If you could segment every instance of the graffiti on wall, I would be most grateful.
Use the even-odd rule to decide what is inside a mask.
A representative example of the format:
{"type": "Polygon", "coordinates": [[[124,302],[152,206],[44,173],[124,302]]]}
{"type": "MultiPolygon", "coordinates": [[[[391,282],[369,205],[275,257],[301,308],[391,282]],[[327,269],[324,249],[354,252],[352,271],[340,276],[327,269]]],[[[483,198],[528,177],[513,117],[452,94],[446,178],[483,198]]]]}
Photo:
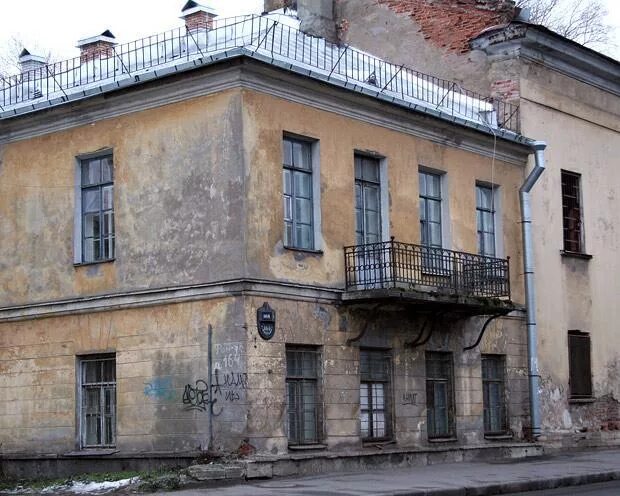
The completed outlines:
{"type": "MultiPolygon", "coordinates": [[[[241,400],[241,393],[247,389],[248,385],[248,375],[244,372],[222,372],[218,369],[216,369],[212,379],[211,411],[215,415],[221,414],[221,407],[218,413],[214,408],[217,401],[229,402],[233,403],[241,400]]],[[[193,410],[206,411],[210,404],[207,380],[199,379],[193,384],[187,384],[184,389],[182,401],[184,405],[185,410],[193,410]]]]}
{"type": "Polygon", "coordinates": [[[409,392],[404,392],[402,395],[402,405],[417,405],[417,393],[409,392]]]}
{"type": "Polygon", "coordinates": [[[143,391],[145,396],[161,401],[172,401],[175,397],[175,393],[172,384],[172,378],[168,376],[162,377],[154,377],[151,381],[144,384],[144,389],[143,391]]]}

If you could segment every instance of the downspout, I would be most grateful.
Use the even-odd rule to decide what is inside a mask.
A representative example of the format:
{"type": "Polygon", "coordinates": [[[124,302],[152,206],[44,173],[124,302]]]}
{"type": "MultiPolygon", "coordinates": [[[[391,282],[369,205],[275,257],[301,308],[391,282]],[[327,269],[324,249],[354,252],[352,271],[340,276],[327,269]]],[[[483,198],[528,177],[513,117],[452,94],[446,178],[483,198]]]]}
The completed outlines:
{"type": "Polygon", "coordinates": [[[539,377],[537,343],[536,304],[536,296],[534,274],[534,259],[532,233],[532,218],[530,196],[531,190],[545,169],[544,151],[547,145],[542,141],[533,141],[530,146],[534,150],[535,160],[534,167],[519,190],[522,221],[523,255],[525,286],[526,314],[529,390],[529,396],[531,427],[531,439],[536,440],[541,434],[540,405],[539,398],[539,377]]]}

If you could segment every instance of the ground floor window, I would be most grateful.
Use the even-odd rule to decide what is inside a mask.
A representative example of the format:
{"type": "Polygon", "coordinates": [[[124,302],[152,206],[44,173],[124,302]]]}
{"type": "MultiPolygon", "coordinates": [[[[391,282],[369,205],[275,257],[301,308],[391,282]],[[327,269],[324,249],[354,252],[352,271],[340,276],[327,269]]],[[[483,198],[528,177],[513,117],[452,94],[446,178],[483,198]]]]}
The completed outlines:
{"type": "Polygon", "coordinates": [[[453,374],[452,357],[452,353],[446,352],[426,352],[425,356],[426,362],[426,392],[427,412],[428,434],[429,438],[455,437],[454,410],[453,374]]]}
{"type": "Polygon", "coordinates": [[[592,388],[591,354],[591,349],[590,334],[576,330],[572,330],[568,332],[569,357],[569,399],[575,400],[592,398],[593,393],[592,388]]]}
{"type": "Polygon", "coordinates": [[[320,351],[318,347],[286,346],[286,365],[287,373],[286,380],[287,396],[288,436],[289,444],[293,445],[314,444],[319,443],[322,438],[322,414],[321,401],[319,395],[320,369],[320,351]]]}
{"type": "Polygon", "coordinates": [[[391,437],[390,386],[391,373],[390,368],[390,356],[388,352],[381,350],[360,350],[360,431],[362,439],[382,439],[391,437]]]}
{"type": "Polygon", "coordinates": [[[484,426],[485,434],[504,434],[507,430],[507,421],[505,395],[505,359],[503,355],[482,355],[481,359],[482,363],[483,400],[484,422],[484,426]]]}
{"type": "Polygon", "coordinates": [[[79,380],[80,406],[80,439],[82,448],[103,447],[114,447],[116,442],[116,366],[115,355],[100,355],[91,357],[83,357],[79,359],[79,380]]]}

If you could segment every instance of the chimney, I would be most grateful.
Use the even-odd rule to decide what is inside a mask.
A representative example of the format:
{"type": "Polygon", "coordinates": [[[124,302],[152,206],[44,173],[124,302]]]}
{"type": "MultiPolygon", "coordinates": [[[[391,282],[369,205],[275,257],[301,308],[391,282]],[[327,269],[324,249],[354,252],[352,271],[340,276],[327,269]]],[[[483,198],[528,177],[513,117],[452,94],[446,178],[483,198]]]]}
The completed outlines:
{"type": "Polygon", "coordinates": [[[115,36],[108,30],[106,30],[99,35],[79,40],[77,46],[80,50],[80,62],[83,63],[90,61],[97,58],[106,58],[113,57],[114,53],[114,46],[116,45],[115,36]]]}
{"type": "Polygon", "coordinates": [[[217,18],[217,13],[213,7],[199,4],[192,0],[188,0],[182,9],[182,14],[179,18],[184,19],[187,30],[192,31],[200,29],[204,29],[209,30],[213,29],[213,23],[216,16],[217,18]]]}
{"type": "Polygon", "coordinates": [[[22,73],[26,73],[29,71],[39,69],[45,66],[47,62],[45,58],[37,55],[32,55],[25,47],[19,55],[19,60],[20,70],[22,73]]]}
{"type": "Polygon", "coordinates": [[[335,0],[296,0],[298,16],[301,21],[300,26],[301,31],[312,36],[324,38],[332,42],[338,42],[337,22],[334,13],[335,0]]]}

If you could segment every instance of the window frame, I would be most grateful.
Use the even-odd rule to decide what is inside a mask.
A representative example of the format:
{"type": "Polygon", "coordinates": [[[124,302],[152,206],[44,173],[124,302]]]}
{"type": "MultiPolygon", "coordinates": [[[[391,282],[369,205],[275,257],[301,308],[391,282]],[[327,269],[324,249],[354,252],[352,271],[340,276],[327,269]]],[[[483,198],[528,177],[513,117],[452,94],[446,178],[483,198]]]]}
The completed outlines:
{"type": "Polygon", "coordinates": [[[591,337],[589,333],[578,330],[569,330],[567,334],[568,344],[568,363],[569,375],[568,379],[569,385],[568,389],[569,395],[569,401],[588,401],[594,398],[593,392],[592,375],[592,352],[591,337]],[[574,355],[578,350],[579,345],[577,340],[581,340],[586,349],[586,353],[582,359],[586,361],[582,365],[585,370],[576,370],[577,365],[575,362],[574,355]],[[586,377],[585,391],[575,391],[576,385],[574,378],[579,375],[586,377]]]}
{"type": "Polygon", "coordinates": [[[561,179],[560,183],[561,187],[562,223],[562,230],[563,252],[567,253],[586,254],[585,243],[583,200],[582,175],[576,172],[560,169],[561,179]],[[576,208],[578,216],[577,219],[567,214],[571,206],[567,204],[567,198],[572,198],[576,205],[571,208],[576,208]],[[575,182],[572,186],[577,190],[571,196],[567,190],[572,185],[568,185],[564,179],[574,178],[575,182]],[[571,239],[567,236],[568,232],[574,232],[577,234],[576,239],[571,239]],[[571,221],[576,221],[577,225],[572,227],[569,225],[571,221]],[[575,244],[577,245],[575,250],[575,244]]]}
{"type": "MultiPolygon", "coordinates": [[[[287,412],[286,432],[288,445],[292,447],[320,445],[324,438],[323,406],[321,392],[322,375],[321,364],[321,350],[319,346],[294,345],[286,345],[285,352],[286,365],[285,388],[287,412]],[[305,437],[305,404],[302,403],[301,408],[296,408],[292,411],[290,392],[290,384],[296,384],[296,401],[299,401],[298,393],[303,391],[303,384],[314,384],[314,438],[305,437]],[[290,374],[291,355],[308,353],[313,356],[315,372],[313,377],[304,375],[302,366],[302,374],[290,374]],[[293,413],[296,417],[297,432],[293,433],[290,420],[293,413]]],[[[301,394],[302,402],[305,395],[301,394]]]]}
{"type": "Polygon", "coordinates": [[[115,448],[117,440],[117,413],[118,409],[117,398],[117,378],[116,353],[106,353],[104,354],[83,355],[77,357],[77,373],[78,431],[77,436],[80,450],[115,448]],[[88,434],[87,409],[85,404],[86,398],[85,391],[88,389],[99,389],[99,412],[100,417],[99,422],[99,433],[101,441],[95,444],[87,442],[88,434]],[[86,382],[86,363],[99,363],[103,367],[103,363],[113,361],[114,377],[112,381],[107,380],[103,380],[103,368],[101,374],[102,376],[102,381],[86,382]],[[109,414],[106,413],[106,404],[105,391],[110,388],[113,390],[112,407],[113,411],[109,414]],[[111,418],[111,443],[105,442],[105,434],[106,428],[105,424],[106,418],[111,418]]]}
{"type": "Polygon", "coordinates": [[[425,358],[426,397],[427,419],[427,436],[429,440],[433,440],[452,439],[456,438],[456,412],[455,405],[454,374],[453,353],[440,351],[425,351],[425,358]],[[435,409],[434,400],[435,384],[446,384],[445,402],[446,400],[446,416],[445,423],[447,428],[444,432],[436,431],[434,425],[431,421],[435,409]],[[431,377],[429,371],[430,357],[436,357],[447,364],[448,370],[447,377],[431,377]],[[431,389],[433,394],[431,402],[431,389]]]}
{"type": "Polygon", "coordinates": [[[354,203],[355,219],[355,241],[356,245],[363,245],[383,242],[384,238],[385,220],[383,219],[384,211],[384,196],[382,176],[382,159],[378,157],[356,152],[354,154],[354,187],[355,199],[354,203]],[[378,224],[377,241],[370,243],[366,243],[366,239],[361,239],[359,235],[367,235],[365,210],[365,195],[366,187],[374,187],[377,191],[377,203],[376,208],[378,224]],[[376,165],[377,177],[376,179],[369,178],[364,175],[364,161],[372,161],[376,165]],[[362,222],[363,220],[362,231],[359,230],[358,212],[361,212],[362,222]],[[360,195],[361,205],[358,201],[358,186],[360,189],[360,195]],[[361,174],[358,176],[358,163],[361,174]]]}
{"type": "Polygon", "coordinates": [[[483,423],[485,435],[502,435],[508,433],[508,414],[506,400],[506,362],[505,355],[497,354],[481,354],[481,372],[483,395],[483,423]],[[497,407],[490,404],[491,395],[489,390],[491,384],[497,384],[500,388],[500,403],[497,407]],[[485,377],[485,371],[489,370],[485,365],[485,361],[495,361],[497,365],[497,370],[501,372],[501,377],[485,377]],[[500,409],[499,420],[500,428],[496,430],[491,430],[491,420],[489,411],[492,407],[500,409]]]}
{"type": "Polygon", "coordinates": [[[478,254],[482,256],[495,258],[499,258],[498,231],[498,224],[497,215],[498,211],[497,198],[498,186],[491,184],[477,182],[475,186],[476,206],[476,228],[478,248],[478,254]],[[485,190],[490,191],[491,203],[490,208],[482,205],[478,199],[482,197],[478,190],[485,190]],[[492,234],[493,244],[493,254],[486,253],[484,246],[484,235],[492,234]],[[491,214],[492,226],[486,226],[484,213],[491,214]],[[483,242],[481,244],[481,233],[483,242]],[[482,231],[480,227],[482,223],[482,231]]]}
{"type": "Polygon", "coordinates": [[[321,253],[322,243],[321,235],[320,184],[320,152],[319,141],[312,138],[291,133],[285,131],[282,136],[281,146],[282,150],[281,162],[282,166],[282,193],[283,223],[282,240],[284,248],[292,250],[321,253]],[[311,247],[298,246],[295,242],[295,229],[297,222],[295,212],[295,184],[294,177],[295,173],[307,175],[310,177],[310,198],[299,197],[310,201],[310,224],[304,224],[310,226],[311,247]],[[285,154],[287,141],[292,144],[296,143],[308,149],[306,155],[309,162],[310,168],[297,167],[293,164],[286,164],[285,154]],[[285,171],[289,171],[291,178],[291,184],[292,190],[290,194],[286,192],[286,186],[285,171]],[[287,219],[286,197],[291,197],[291,220],[287,219]],[[292,240],[287,240],[287,225],[290,221],[292,240]]]}
{"type": "Polygon", "coordinates": [[[367,348],[361,348],[359,361],[360,367],[360,437],[363,442],[371,442],[391,440],[393,437],[393,409],[392,392],[393,388],[392,365],[392,356],[390,350],[367,348]],[[373,385],[381,384],[383,387],[383,409],[377,408],[375,412],[382,412],[384,419],[384,435],[381,436],[375,435],[373,399],[373,385]],[[368,406],[366,410],[368,415],[368,436],[364,436],[362,426],[362,417],[364,410],[362,407],[362,391],[363,387],[367,390],[368,406]],[[371,364],[380,361],[383,369],[383,376],[374,375],[371,364]],[[365,375],[363,365],[365,355],[369,358],[369,373],[365,375]]]}
{"type": "Polygon", "coordinates": [[[113,262],[116,257],[116,240],[117,236],[115,218],[116,205],[115,194],[115,175],[114,152],[110,147],[91,153],[81,154],[75,157],[75,176],[74,190],[75,194],[74,215],[74,266],[113,262]],[[85,234],[84,229],[85,225],[84,218],[85,214],[84,199],[84,190],[99,190],[99,223],[101,227],[99,232],[100,258],[87,259],[85,255],[85,234]],[[83,165],[89,161],[105,159],[109,157],[111,160],[110,179],[87,185],[83,185],[83,165]],[[103,231],[103,224],[102,217],[105,212],[111,213],[112,218],[111,235],[106,236],[103,231]],[[111,186],[111,208],[103,210],[103,189],[111,186]],[[112,239],[111,255],[107,257],[103,256],[103,243],[105,239],[112,239]]]}
{"type": "MultiPolygon", "coordinates": [[[[429,170],[425,168],[418,168],[418,195],[420,230],[420,245],[431,248],[444,249],[446,236],[444,224],[444,203],[443,194],[445,173],[429,170]],[[432,176],[437,178],[439,190],[439,196],[428,195],[426,185],[423,193],[422,188],[421,175],[428,176],[432,176]],[[439,205],[439,221],[428,221],[430,211],[429,202],[437,202],[439,205]],[[432,237],[430,229],[430,224],[439,224],[440,244],[436,245],[432,243],[432,237]],[[425,236],[431,243],[424,243],[425,236]]],[[[423,184],[427,184],[426,176],[423,184]]]]}

